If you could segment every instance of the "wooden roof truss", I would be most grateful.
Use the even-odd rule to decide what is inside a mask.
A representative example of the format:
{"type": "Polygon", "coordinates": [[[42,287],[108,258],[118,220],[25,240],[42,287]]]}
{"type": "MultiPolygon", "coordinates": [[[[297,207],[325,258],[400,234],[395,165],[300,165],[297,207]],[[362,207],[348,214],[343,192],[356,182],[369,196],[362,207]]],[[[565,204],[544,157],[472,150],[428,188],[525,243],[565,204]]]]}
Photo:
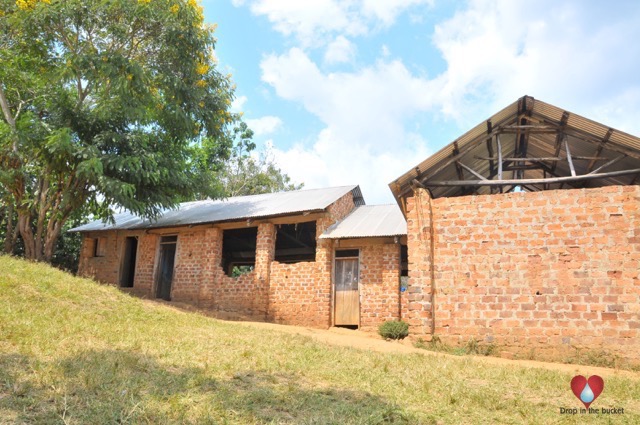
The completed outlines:
{"type": "MultiPolygon", "coordinates": [[[[640,178],[640,151],[620,143],[611,143],[612,136],[616,130],[602,126],[577,116],[586,122],[585,128],[569,125],[571,113],[564,111],[559,120],[553,120],[543,114],[534,114],[533,97],[520,98],[517,113],[499,123],[493,122],[490,118],[486,123],[486,133],[477,135],[474,139],[468,140],[462,145],[455,141],[444,150],[451,149],[449,156],[433,163],[426,169],[417,168],[411,185],[430,189],[435,196],[456,196],[477,193],[501,193],[515,190],[536,191],[571,187],[576,188],[617,184],[637,184],[640,178]],[[586,124],[598,125],[604,136],[598,137],[595,130],[586,124]]],[[[396,195],[399,199],[411,189],[406,188],[396,195]]]]}

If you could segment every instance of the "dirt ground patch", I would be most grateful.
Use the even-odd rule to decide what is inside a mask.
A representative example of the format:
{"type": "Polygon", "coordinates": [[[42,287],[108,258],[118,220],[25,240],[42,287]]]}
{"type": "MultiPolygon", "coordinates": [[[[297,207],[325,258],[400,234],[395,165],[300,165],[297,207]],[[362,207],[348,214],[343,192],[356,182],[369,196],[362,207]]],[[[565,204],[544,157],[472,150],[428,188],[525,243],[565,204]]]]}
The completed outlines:
{"type": "MultiPolygon", "coordinates": [[[[382,339],[376,333],[333,327],[326,330],[306,327],[249,321],[238,321],[238,325],[270,330],[309,337],[316,341],[330,345],[388,353],[395,353],[418,354],[432,356],[439,356],[453,358],[461,358],[458,356],[416,348],[410,340],[398,341],[386,341],[382,339]]],[[[480,356],[466,355],[474,361],[501,366],[513,366],[551,370],[573,374],[608,376],[622,376],[640,380],[640,373],[631,371],[592,366],[557,363],[529,360],[516,360],[490,356],[480,356]]],[[[236,320],[243,318],[226,316],[198,309],[192,306],[175,303],[165,303],[177,309],[195,312],[223,320],[229,319],[236,320]]]]}

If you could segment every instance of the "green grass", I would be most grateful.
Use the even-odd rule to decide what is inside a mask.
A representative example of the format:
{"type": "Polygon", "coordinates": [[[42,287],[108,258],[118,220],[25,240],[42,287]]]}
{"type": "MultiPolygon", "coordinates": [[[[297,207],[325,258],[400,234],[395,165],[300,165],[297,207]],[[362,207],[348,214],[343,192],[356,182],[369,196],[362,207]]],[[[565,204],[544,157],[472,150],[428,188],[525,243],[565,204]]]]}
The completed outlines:
{"type": "Polygon", "coordinates": [[[210,318],[135,299],[109,287],[73,277],[49,267],[0,256],[0,423],[68,424],[163,423],[221,424],[282,423],[306,424],[501,423],[640,423],[640,379],[631,377],[605,377],[605,391],[591,407],[625,407],[625,414],[616,417],[559,415],[559,408],[581,406],[569,389],[571,374],[512,366],[489,365],[470,357],[447,357],[425,354],[386,354],[324,345],[308,338],[210,318]]]}

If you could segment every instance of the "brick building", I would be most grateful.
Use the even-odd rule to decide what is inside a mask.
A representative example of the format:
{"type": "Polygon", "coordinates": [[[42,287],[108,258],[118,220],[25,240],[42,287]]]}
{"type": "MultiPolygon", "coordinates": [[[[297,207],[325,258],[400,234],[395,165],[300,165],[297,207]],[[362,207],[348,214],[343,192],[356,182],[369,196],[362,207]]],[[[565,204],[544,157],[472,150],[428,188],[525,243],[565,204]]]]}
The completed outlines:
{"type": "Polygon", "coordinates": [[[142,296],[169,299],[255,319],[319,327],[338,325],[372,328],[386,320],[400,318],[409,322],[413,336],[437,337],[447,343],[464,344],[472,340],[509,350],[554,358],[580,350],[605,351],[640,364],[640,139],[532,98],[525,95],[389,184],[399,206],[365,206],[357,186],[289,192],[184,204],[152,224],[126,214],[117,216],[113,226],[94,223],[74,229],[85,233],[79,271],[142,296]]]}
{"type": "Polygon", "coordinates": [[[640,139],[525,96],[470,131],[390,184],[392,190],[407,220],[408,236],[409,283],[401,313],[414,335],[435,336],[448,343],[465,344],[471,339],[522,353],[535,352],[537,357],[557,358],[580,350],[603,351],[640,364],[640,161],[640,139]]]}
{"type": "Polygon", "coordinates": [[[84,235],[78,273],[120,287],[125,291],[141,296],[191,304],[217,312],[225,317],[245,318],[325,328],[332,325],[372,328],[389,319],[398,319],[400,312],[399,299],[403,254],[406,258],[406,223],[397,205],[365,206],[358,185],[239,197],[216,201],[201,201],[182,204],[179,209],[166,212],[153,223],[125,213],[116,215],[114,224],[95,222],[73,229],[84,235]]]}

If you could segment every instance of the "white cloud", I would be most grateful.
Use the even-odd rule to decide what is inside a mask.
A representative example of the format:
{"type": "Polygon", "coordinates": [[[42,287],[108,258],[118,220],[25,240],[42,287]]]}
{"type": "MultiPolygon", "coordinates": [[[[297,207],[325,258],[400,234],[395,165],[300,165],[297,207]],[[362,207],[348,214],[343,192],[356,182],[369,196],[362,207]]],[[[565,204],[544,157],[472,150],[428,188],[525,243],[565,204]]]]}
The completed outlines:
{"type": "Polygon", "coordinates": [[[328,127],[320,132],[314,145],[308,148],[299,144],[290,149],[281,150],[274,147],[273,153],[280,167],[296,182],[304,182],[306,188],[313,188],[354,184],[359,184],[362,189],[366,202],[370,204],[395,202],[387,185],[413,165],[407,163],[407,158],[418,159],[426,158],[430,153],[425,147],[426,143],[415,135],[409,134],[410,143],[406,145],[399,143],[390,143],[387,151],[374,153],[367,144],[357,144],[339,137],[334,130],[328,127]]]}
{"type": "Polygon", "coordinates": [[[256,136],[261,136],[270,134],[276,131],[280,127],[282,126],[282,121],[279,117],[275,116],[265,116],[260,118],[252,119],[246,119],[245,121],[249,127],[249,128],[253,130],[256,136]]]}
{"type": "Polygon", "coordinates": [[[244,105],[248,99],[247,98],[246,96],[237,96],[232,102],[230,109],[234,112],[241,112],[243,109],[244,105]]]}
{"type": "Polygon", "coordinates": [[[295,36],[304,47],[322,45],[330,40],[329,35],[336,33],[352,36],[362,35],[368,33],[372,27],[387,27],[393,24],[397,18],[403,11],[418,5],[431,4],[432,0],[292,0],[254,0],[250,5],[251,12],[255,15],[264,16],[272,23],[275,30],[287,36],[295,36]]]}
{"type": "Polygon", "coordinates": [[[312,147],[298,145],[288,150],[274,150],[281,167],[296,181],[304,181],[308,187],[354,183],[360,183],[369,202],[392,201],[387,184],[407,170],[407,158],[422,158],[427,156],[426,142],[419,136],[407,130],[406,125],[413,117],[430,109],[433,105],[425,94],[431,91],[430,82],[413,76],[400,61],[380,61],[374,65],[354,72],[325,73],[300,49],[294,48],[285,54],[267,56],[261,64],[263,80],[274,88],[278,96],[301,104],[324,123],[326,127],[315,137],[312,147]]]}
{"type": "Polygon", "coordinates": [[[445,71],[434,77],[416,76],[401,59],[392,60],[387,46],[383,46],[377,62],[346,72],[326,72],[303,50],[310,46],[327,45],[325,63],[335,63],[352,59],[352,39],[369,32],[375,27],[392,25],[401,12],[423,1],[403,0],[396,2],[314,0],[306,2],[278,0],[255,0],[250,6],[253,14],[266,16],[279,32],[297,40],[299,45],[283,53],[265,56],[261,64],[262,80],[272,87],[278,97],[298,104],[325,124],[323,130],[309,136],[310,143],[300,143],[288,149],[273,148],[280,167],[296,181],[304,181],[308,187],[360,183],[368,202],[391,201],[387,184],[428,155],[427,140],[428,129],[417,131],[417,123],[435,119],[445,122],[455,119],[462,132],[526,94],[631,133],[640,132],[637,112],[640,108],[640,81],[636,76],[640,45],[631,41],[640,38],[640,7],[633,2],[619,3],[613,8],[604,3],[573,1],[540,0],[533,9],[526,3],[507,0],[472,0],[450,18],[435,27],[432,41],[446,63],[445,71]]]}
{"type": "Polygon", "coordinates": [[[386,26],[392,25],[395,21],[398,15],[411,7],[421,5],[433,6],[433,0],[370,0],[362,0],[362,9],[365,14],[376,18],[386,26]]]}
{"type": "Polygon", "coordinates": [[[352,2],[348,1],[324,0],[257,0],[252,2],[250,7],[253,14],[266,16],[273,25],[275,30],[287,36],[295,35],[304,45],[317,44],[327,33],[338,32],[350,35],[356,35],[366,33],[366,26],[356,17],[351,9],[352,2]]]}
{"type": "MultiPolygon", "coordinates": [[[[478,0],[470,2],[469,7],[436,27],[433,41],[447,62],[447,70],[434,81],[440,88],[439,102],[443,113],[461,120],[468,125],[505,106],[523,95],[528,94],[563,108],[600,120],[607,116],[598,112],[612,109],[601,106],[617,99],[629,100],[630,93],[634,93],[636,105],[640,86],[636,72],[640,46],[628,41],[640,38],[640,7],[618,2],[616,8],[592,1],[587,8],[581,1],[566,1],[540,0],[533,9],[524,3],[507,0],[478,0]]],[[[619,122],[631,121],[629,115],[619,122]]],[[[624,115],[632,112],[618,111],[624,115]]]]}
{"type": "Polygon", "coordinates": [[[340,35],[328,45],[324,57],[324,62],[331,64],[350,62],[354,58],[356,51],[356,46],[344,36],[340,35]]]}

